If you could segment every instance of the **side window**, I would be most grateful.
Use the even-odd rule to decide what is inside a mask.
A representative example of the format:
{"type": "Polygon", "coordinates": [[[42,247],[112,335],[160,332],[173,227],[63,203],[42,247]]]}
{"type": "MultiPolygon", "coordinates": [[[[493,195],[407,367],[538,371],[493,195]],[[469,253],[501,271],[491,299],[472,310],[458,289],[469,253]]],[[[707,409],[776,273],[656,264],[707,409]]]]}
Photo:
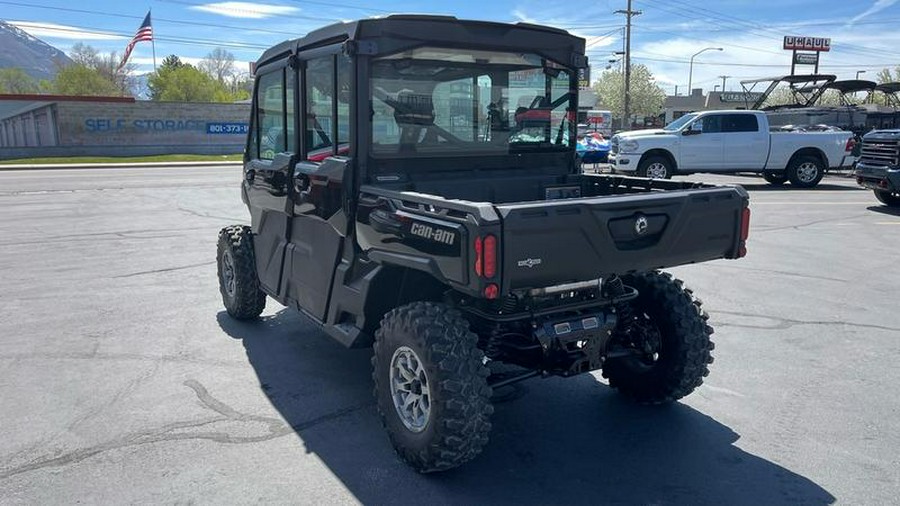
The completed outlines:
{"type": "Polygon", "coordinates": [[[284,129],[283,75],[283,71],[279,70],[260,77],[257,90],[257,107],[256,130],[255,135],[259,143],[259,149],[258,153],[259,159],[270,160],[274,158],[275,154],[286,149],[286,137],[284,129]]]}
{"type": "Polygon", "coordinates": [[[723,116],[723,132],[756,132],[759,130],[757,116],[750,114],[735,114],[723,116]]]}
{"type": "Polygon", "coordinates": [[[350,102],[352,98],[352,61],[348,56],[342,55],[337,56],[337,91],[336,96],[338,103],[338,113],[337,117],[338,131],[338,139],[339,149],[343,147],[341,144],[348,144],[350,141],[350,102]]]}
{"type": "Polygon", "coordinates": [[[308,157],[314,151],[332,146],[333,105],[334,95],[333,91],[334,77],[334,56],[328,56],[309,60],[307,64],[305,90],[307,106],[307,125],[306,140],[308,157]]]}
{"type": "Polygon", "coordinates": [[[721,115],[711,115],[703,118],[702,121],[702,131],[705,133],[718,133],[722,132],[721,124],[723,116],[721,115]]]}

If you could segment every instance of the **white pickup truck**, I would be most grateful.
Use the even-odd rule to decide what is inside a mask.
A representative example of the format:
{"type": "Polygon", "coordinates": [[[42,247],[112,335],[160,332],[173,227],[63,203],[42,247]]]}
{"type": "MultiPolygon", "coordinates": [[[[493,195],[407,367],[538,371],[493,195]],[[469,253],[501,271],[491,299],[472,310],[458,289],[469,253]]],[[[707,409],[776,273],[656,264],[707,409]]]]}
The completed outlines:
{"type": "Polygon", "coordinates": [[[675,174],[744,172],[759,173],[771,184],[779,185],[788,180],[796,187],[811,188],[818,184],[828,169],[849,166],[853,160],[851,156],[853,133],[841,131],[807,132],[791,131],[770,131],[765,112],[745,110],[719,110],[687,114],[661,129],[630,131],[620,133],[612,137],[609,158],[613,172],[653,178],[668,178],[675,174]]]}

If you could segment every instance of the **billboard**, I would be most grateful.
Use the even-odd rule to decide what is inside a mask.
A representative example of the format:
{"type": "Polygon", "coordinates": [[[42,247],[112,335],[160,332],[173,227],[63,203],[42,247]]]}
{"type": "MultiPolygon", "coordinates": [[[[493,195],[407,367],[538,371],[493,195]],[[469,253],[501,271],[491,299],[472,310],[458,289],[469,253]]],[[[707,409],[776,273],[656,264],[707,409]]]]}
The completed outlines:
{"type": "Polygon", "coordinates": [[[800,50],[807,51],[826,52],[830,51],[831,42],[830,38],[795,36],[784,36],[783,49],[788,50],[800,50]]]}

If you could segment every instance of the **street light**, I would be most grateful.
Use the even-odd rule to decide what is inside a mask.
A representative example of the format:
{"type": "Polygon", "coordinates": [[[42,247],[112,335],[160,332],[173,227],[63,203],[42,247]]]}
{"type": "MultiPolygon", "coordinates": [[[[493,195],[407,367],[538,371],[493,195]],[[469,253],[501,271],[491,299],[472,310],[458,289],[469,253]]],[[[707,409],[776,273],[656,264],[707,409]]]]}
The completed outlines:
{"type": "Polygon", "coordinates": [[[708,47],[703,49],[702,49],[696,53],[691,56],[690,61],[689,79],[688,86],[688,90],[689,96],[692,92],[692,87],[691,89],[692,79],[692,73],[693,61],[696,56],[706,51],[710,50],[723,51],[723,48],[719,47],[708,47]]]}
{"type": "Polygon", "coordinates": [[[866,73],[866,70],[861,70],[856,72],[856,80],[859,80],[859,75],[862,73],[866,73]]]}

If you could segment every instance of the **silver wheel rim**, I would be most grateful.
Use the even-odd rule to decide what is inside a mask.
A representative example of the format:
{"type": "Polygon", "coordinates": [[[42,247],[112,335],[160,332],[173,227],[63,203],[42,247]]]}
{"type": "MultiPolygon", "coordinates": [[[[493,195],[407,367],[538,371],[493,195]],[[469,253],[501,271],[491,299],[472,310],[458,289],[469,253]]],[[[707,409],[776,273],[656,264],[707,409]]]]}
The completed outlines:
{"type": "Polygon", "coordinates": [[[406,428],[415,433],[423,431],[429,422],[431,405],[430,398],[430,390],[427,375],[420,359],[413,350],[405,346],[401,346],[395,351],[391,360],[390,371],[390,381],[393,404],[400,419],[406,428]]]}
{"type": "Polygon", "coordinates": [[[809,183],[815,180],[817,176],[819,171],[818,167],[815,163],[811,162],[805,162],[800,164],[796,171],[798,180],[804,183],[809,183]]]}
{"type": "Polygon", "coordinates": [[[664,179],[667,174],[667,170],[666,166],[662,163],[658,162],[654,162],[648,166],[647,171],[647,177],[655,179],[664,179]]]}
{"type": "Polygon", "coordinates": [[[223,285],[227,294],[231,297],[233,297],[236,291],[236,279],[233,256],[230,250],[226,250],[223,254],[222,263],[222,277],[223,285]]]}

